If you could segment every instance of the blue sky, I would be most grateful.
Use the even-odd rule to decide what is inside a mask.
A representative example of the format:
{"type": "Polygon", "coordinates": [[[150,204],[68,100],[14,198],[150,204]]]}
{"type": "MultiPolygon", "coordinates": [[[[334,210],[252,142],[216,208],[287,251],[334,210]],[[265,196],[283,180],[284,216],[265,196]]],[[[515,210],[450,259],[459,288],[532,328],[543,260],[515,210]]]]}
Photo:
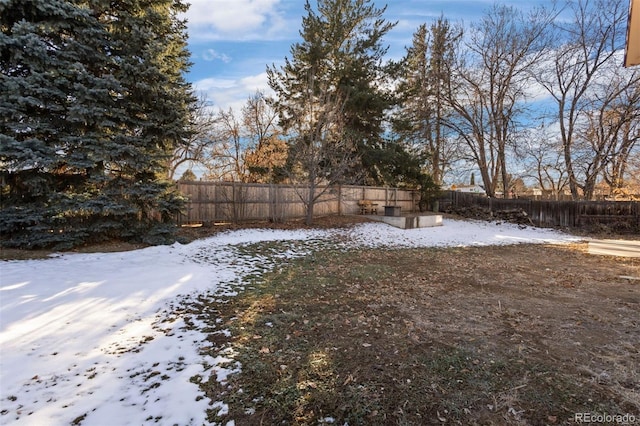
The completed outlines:
{"type": "MultiPolygon", "coordinates": [[[[249,96],[259,89],[269,93],[266,75],[266,66],[273,64],[280,65],[286,56],[290,56],[290,46],[300,40],[301,21],[305,13],[303,0],[190,0],[191,6],[187,14],[189,33],[189,48],[192,54],[193,67],[187,77],[198,92],[205,93],[209,101],[216,109],[233,107],[238,112],[249,96]]],[[[512,5],[522,9],[533,5],[548,4],[551,0],[531,0],[525,3],[520,0],[510,1],[477,0],[390,0],[385,1],[373,1],[377,8],[387,7],[385,18],[389,21],[398,21],[396,27],[387,35],[385,42],[389,47],[388,59],[397,59],[403,56],[405,47],[411,43],[413,33],[421,23],[430,23],[442,14],[452,22],[461,22],[466,25],[479,19],[494,3],[512,5]]]]}

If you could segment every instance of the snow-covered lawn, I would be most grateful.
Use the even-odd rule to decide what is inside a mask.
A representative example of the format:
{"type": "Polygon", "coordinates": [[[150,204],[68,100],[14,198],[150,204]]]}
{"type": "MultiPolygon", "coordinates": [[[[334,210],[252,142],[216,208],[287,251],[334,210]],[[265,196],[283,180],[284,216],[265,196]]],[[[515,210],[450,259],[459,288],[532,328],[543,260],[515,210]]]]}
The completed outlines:
{"type": "Polygon", "coordinates": [[[263,257],[245,255],[238,249],[241,245],[267,241],[296,241],[285,257],[302,256],[308,249],[304,241],[336,241],[354,247],[413,247],[487,245],[525,243],[566,243],[577,239],[555,231],[480,222],[445,220],[443,227],[402,230],[380,223],[365,223],[350,229],[309,231],[243,230],[225,233],[186,245],[159,246],[129,252],[55,255],[46,260],[0,261],[0,423],[22,425],[136,425],[148,423],[204,425],[208,407],[225,411],[224,401],[212,401],[204,397],[197,385],[189,380],[194,376],[208,377],[214,374],[220,382],[240,366],[233,363],[233,353],[222,353],[216,358],[201,355],[199,350],[208,345],[205,332],[186,324],[178,309],[198,295],[228,295],[240,287],[245,275],[271,267],[263,257]]]}

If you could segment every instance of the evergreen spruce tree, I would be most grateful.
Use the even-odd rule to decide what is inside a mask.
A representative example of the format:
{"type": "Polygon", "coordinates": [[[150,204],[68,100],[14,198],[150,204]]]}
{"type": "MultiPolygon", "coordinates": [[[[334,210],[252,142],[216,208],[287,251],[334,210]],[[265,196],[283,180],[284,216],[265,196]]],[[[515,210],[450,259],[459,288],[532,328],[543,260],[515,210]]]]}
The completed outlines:
{"type": "Polygon", "coordinates": [[[187,7],[176,1],[130,1],[125,4],[106,1],[28,0],[11,0],[0,3],[0,83],[3,88],[0,98],[0,168],[2,175],[2,205],[0,209],[0,231],[3,245],[25,247],[69,246],[109,238],[139,238],[178,209],[180,204],[167,183],[160,180],[167,157],[175,144],[183,140],[193,98],[182,74],[189,66],[184,26],[175,16],[187,7]]]}
{"type": "Polygon", "coordinates": [[[446,123],[451,112],[445,97],[446,89],[451,83],[450,71],[454,50],[462,35],[461,31],[450,25],[448,21],[441,17],[429,27],[424,23],[414,32],[412,45],[407,49],[407,54],[399,66],[400,82],[398,91],[399,105],[394,122],[395,129],[409,149],[423,158],[427,170],[437,184],[441,184],[443,175],[450,160],[450,152],[454,151],[447,143],[445,136],[446,123]]]}
{"type": "Polygon", "coordinates": [[[192,182],[197,181],[197,177],[193,171],[191,169],[187,169],[182,175],[179,180],[179,182],[192,182]]]}
{"type": "Polygon", "coordinates": [[[383,57],[387,49],[382,46],[382,38],[395,24],[383,20],[384,9],[375,8],[370,0],[318,0],[315,11],[308,0],[305,5],[307,16],[303,18],[301,34],[303,41],[292,46],[292,59],[286,58],[284,66],[280,69],[271,68],[267,69],[270,85],[277,95],[275,106],[280,116],[280,122],[286,131],[297,125],[296,121],[306,118],[299,113],[304,109],[303,104],[309,101],[309,87],[313,86],[315,92],[310,96],[325,99],[329,98],[339,103],[341,135],[343,143],[347,138],[360,161],[345,170],[344,178],[352,182],[361,181],[378,182],[377,160],[381,159],[372,152],[381,149],[384,143],[383,134],[383,124],[386,112],[391,105],[391,98],[382,88],[382,82],[387,76],[383,57]]]}

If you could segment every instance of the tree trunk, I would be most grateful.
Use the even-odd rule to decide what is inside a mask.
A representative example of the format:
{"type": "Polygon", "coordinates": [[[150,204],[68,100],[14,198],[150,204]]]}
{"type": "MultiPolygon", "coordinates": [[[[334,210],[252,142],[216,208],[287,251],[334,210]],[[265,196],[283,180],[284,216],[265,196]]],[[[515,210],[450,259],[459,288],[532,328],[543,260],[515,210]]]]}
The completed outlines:
{"type": "Polygon", "coordinates": [[[568,179],[571,195],[573,200],[576,200],[580,199],[578,189],[579,189],[577,179],[574,172],[573,167],[572,156],[571,143],[564,138],[563,137],[564,150],[564,154],[566,169],[568,175],[568,179]]]}
{"type": "Polygon", "coordinates": [[[309,226],[313,224],[314,210],[315,200],[316,186],[314,181],[309,181],[309,191],[306,204],[306,213],[305,224],[309,226]]]}
{"type": "Polygon", "coordinates": [[[511,197],[509,187],[509,178],[506,167],[506,155],[505,150],[503,147],[499,153],[499,157],[501,173],[503,185],[503,198],[507,199],[511,197]]]}
{"type": "Polygon", "coordinates": [[[595,174],[591,174],[593,175],[588,176],[585,181],[583,191],[583,195],[585,200],[594,200],[595,188],[596,181],[597,175],[595,174]]]}
{"type": "Polygon", "coordinates": [[[306,216],[305,220],[305,224],[309,226],[313,224],[314,208],[314,204],[315,204],[313,200],[308,200],[306,216]]]}

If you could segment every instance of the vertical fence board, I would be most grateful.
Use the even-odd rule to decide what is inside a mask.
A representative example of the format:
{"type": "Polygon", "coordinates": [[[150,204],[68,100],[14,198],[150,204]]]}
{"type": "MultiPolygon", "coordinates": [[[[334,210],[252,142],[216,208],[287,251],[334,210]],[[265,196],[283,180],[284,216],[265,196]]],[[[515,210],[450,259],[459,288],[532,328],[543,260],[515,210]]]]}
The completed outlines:
{"type": "MultiPolygon", "coordinates": [[[[188,200],[183,214],[178,217],[179,223],[209,223],[219,221],[267,220],[282,221],[292,218],[302,218],[306,214],[304,202],[300,199],[308,194],[308,188],[288,185],[234,183],[226,182],[179,182],[178,187],[188,200]]],[[[459,192],[448,191],[444,193],[440,201],[442,206],[467,207],[476,206],[491,209],[492,211],[520,209],[524,210],[535,225],[546,227],[573,227],[591,223],[603,223],[625,219],[640,225],[640,202],[590,201],[559,201],[516,199],[497,199],[459,192]]],[[[388,205],[400,206],[402,212],[413,212],[417,210],[417,192],[405,189],[346,185],[329,189],[319,198],[314,206],[315,216],[342,214],[359,214],[358,200],[366,199],[378,204],[378,215],[384,212],[383,206],[388,205]]]]}
{"type": "MultiPolygon", "coordinates": [[[[309,189],[301,186],[241,183],[237,182],[179,182],[178,188],[188,200],[183,214],[178,215],[178,223],[209,223],[220,221],[266,220],[283,221],[290,218],[300,218],[306,216],[305,203],[301,200],[306,200],[309,189]]],[[[325,191],[314,205],[314,215],[355,214],[359,213],[358,200],[367,199],[379,204],[380,207],[390,204],[401,206],[403,212],[413,212],[416,207],[415,191],[391,188],[356,186],[342,186],[333,188],[319,187],[317,191],[325,191]]]]}
{"type": "Polygon", "coordinates": [[[640,226],[640,203],[629,201],[546,201],[516,199],[504,199],[490,198],[473,194],[449,191],[443,195],[443,201],[455,208],[469,207],[476,206],[490,209],[491,211],[521,209],[526,212],[529,217],[536,226],[549,227],[574,227],[586,224],[601,223],[608,223],[614,221],[625,220],[640,226]]]}

